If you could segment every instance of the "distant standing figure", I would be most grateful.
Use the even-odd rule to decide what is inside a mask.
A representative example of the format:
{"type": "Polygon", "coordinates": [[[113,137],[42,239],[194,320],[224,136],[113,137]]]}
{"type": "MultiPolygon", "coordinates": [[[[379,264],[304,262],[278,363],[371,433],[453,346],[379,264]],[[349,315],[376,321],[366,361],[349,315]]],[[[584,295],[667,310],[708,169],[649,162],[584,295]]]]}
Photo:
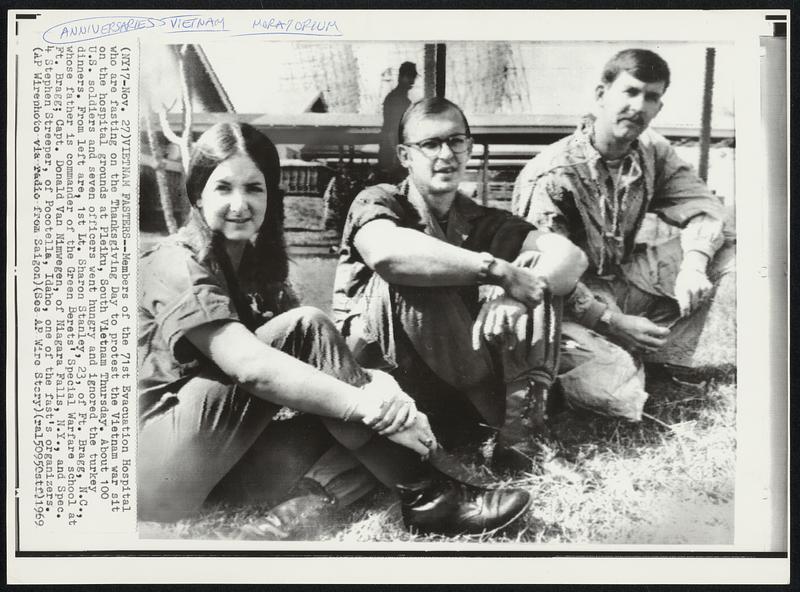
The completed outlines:
{"type": "Polygon", "coordinates": [[[381,180],[385,182],[398,182],[406,176],[406,170],[401,166],[396,153],[396,147],[399,141],[398,134],[399,123],[403,115],[411,104],[408,94],[418,76],[416,65],[411,62],[403,62],[400,67],[397,86],[386,95],[383,104],[383,122],[379,155],[379,165],[382,175],[381,180]]]}

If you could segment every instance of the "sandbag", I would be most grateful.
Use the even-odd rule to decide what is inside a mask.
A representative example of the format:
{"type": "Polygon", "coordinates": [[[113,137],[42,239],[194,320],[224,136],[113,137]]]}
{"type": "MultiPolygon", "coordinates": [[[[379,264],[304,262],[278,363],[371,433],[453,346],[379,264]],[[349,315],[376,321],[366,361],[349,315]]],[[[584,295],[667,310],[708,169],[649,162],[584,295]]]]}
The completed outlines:
{"type": "Polygon", "coordinates": [[[611,343],[595,332],[574,323],[565,323],[562,339],[562,359],[572,368],[557,377],[567,404],[572,407],[586,409],[607,416],[623,418],[632,421],[640,421],[648,395],[644,388],[645,375],[643,366],[622,348],[611,343]]]}

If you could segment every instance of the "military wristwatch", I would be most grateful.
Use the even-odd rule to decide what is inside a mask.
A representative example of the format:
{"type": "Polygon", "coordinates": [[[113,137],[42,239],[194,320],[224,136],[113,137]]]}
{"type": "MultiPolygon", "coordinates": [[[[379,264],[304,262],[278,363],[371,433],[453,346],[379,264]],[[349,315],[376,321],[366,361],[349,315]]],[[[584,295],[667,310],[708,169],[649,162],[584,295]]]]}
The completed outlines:
{"type": "Polygon", "coordinates": [[[597,326],[600,331],[607,333],[611,330],[611,324],[613,317],[614,313],[610,308],[606,308],[603,312],[599,318],[597,322],[597,326]]]}

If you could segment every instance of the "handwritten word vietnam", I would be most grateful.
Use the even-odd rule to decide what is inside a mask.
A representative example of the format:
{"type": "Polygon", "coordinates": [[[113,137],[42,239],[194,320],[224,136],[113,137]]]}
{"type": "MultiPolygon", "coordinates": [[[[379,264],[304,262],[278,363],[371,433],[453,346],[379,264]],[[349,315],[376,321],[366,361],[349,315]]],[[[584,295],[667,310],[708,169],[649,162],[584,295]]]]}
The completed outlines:
{"type": "Polygon", "coordinates": [[[343,36],[335,20],[295,19],[283,19],[271,17],[269,18],[263,18],[253,19],[251,28],[256,32],[250,34],[285,34],[327,36],[343,36]]]}
{"type": "Polygon", "coordinates": [[[225,21],[224,17],[207,17],[200,15],[180,15],[161,20],[166,21],[172,32],[193,31],[191,32],[212,31],[225,31],[225,21]]]}

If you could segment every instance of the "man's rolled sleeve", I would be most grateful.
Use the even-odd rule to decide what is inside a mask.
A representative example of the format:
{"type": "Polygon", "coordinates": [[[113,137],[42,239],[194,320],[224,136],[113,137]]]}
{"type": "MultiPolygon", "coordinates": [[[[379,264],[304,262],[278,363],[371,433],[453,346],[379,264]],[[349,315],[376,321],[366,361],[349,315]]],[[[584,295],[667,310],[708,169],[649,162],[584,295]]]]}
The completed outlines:
{"type": "Polygon", "coordinates": [[[696,173],[691,166],[679,157],[672,146],[664,139],[660,137],[660,141],[655,143],[656,155],[656,175],[654,197],[650,209],[666,222],[684,228],[695,216],[704,215],[719,220],[724,220],[724,211],[720,199],[713,194],[705,183],[696,173]]]}
{"type": "Polygon", "coordinates": [[[709,260],[713,258],[715,254],[724,242],[723,228],[724,224],[722,220],[717,219],[707,215],[699,215],[692,219],[681,232],[680,239],[683,252],[696,251],[700,252],[707,256],[709,260]]]}
{"type": "Polygon", "coordinates": [[[345,246],[352,247],[354,238],[358,231],[369,222],[380,219],[390,220],[399,225],[409,216],[409,211],[403,211],[403,207],[394,192],[395,188],[390,185],[377,185],[363,190],[354,200],[350,208],[343,233],[342,241],[345,246]]]}

